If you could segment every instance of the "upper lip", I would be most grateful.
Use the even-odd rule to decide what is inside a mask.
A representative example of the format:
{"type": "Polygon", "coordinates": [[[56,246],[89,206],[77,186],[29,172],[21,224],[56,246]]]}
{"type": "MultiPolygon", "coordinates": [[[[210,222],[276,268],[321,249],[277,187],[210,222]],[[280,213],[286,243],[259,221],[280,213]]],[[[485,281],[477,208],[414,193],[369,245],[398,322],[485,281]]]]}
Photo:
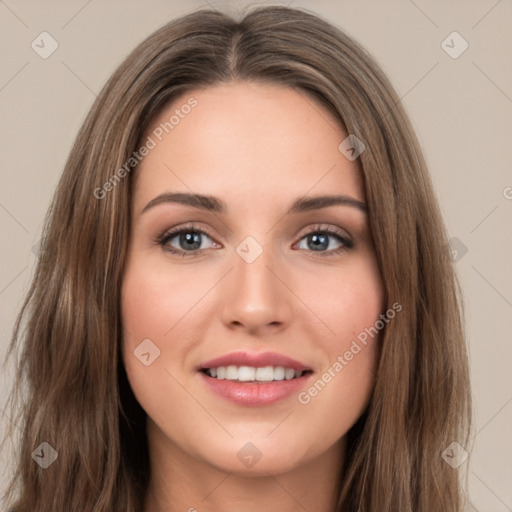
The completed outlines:
{"type": "Polygon", "coordinates": [[[200,364],[196,369],[201,370],[210,368],[225,367],[230,365],[239,366],[262,367],[269,367],[267,366],[290,368],[296,371],[301,371],[312,370],[306,365],[287,356],[277,353],[272,352],[254,353],[240,351],[228,354],[212,359],[200,364]]]}

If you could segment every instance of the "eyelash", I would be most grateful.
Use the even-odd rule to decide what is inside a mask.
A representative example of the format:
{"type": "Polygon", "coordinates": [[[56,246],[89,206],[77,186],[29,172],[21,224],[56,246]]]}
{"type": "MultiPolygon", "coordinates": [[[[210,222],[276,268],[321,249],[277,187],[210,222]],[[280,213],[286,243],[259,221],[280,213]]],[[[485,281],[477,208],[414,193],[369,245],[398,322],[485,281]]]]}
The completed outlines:
{"type": "MultiPolygon", "coordinates": [[[[193,224],[189,224],[170,231],[166,231],[155,240],[158,245],[162,246],[165,250],[177,255],[184,257],[191,257],[198,256],[200,251],[206,249],[197,249],[189,251],[179,250],[167,245],[168,242],[177,235],[191,232],[208,236],[210,239],[214,240],[208,233],[201,229],[196,228],[193,224]]],[[[332,236],[338,238],[342,245],[336,249],[328,251],[309,251],[319,253],[321,257],[328,257],[337,255],[344,251],[352,249],[354,245],[353,241],[343,235],[338,231],[326,225],[316,225],[312,230],[302,235],[299,241],[308,236],[314,234],[322,234],[332,236]]]]}

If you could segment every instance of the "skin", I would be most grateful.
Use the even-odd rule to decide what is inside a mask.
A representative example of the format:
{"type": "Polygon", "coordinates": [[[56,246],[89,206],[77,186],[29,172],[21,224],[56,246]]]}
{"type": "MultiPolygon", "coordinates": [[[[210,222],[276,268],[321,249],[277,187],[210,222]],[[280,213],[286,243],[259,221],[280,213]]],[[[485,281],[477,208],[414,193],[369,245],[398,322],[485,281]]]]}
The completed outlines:
{"type": "MultiPolygon", "coordinates": [[[[209,391],[195,367],[206,360],[240,350],[252,352],[275,351],[307,364],[314,372],[305,391],[349,349],[359,332],[375,324],[383,310],[383,288],[366,213],[350,205],[336,205],[296,214],[286,214],[293,201],[304,196],[343,194],[364,202],[365,194],[357,160],[349,161],[337,148],[347,135],[328,111],[304,93],[280,85],[234,82],[193,91],[177,99],[155,118],[146,136],[192,96],[199,102],[143,159],[135,174],[131,234],[122,291],[123,359],[134,394],[148,416],[148,441],[152,471],[145,511],[257,511],[271,509],[290,512],[300,509],[334,512],[346,446],[346,434],[363,412],[371,395],[379,349],[378,337],[371,341],[306,404],[300,403],[296,393],[271,405],[252,407],[237,405],[209,391]],[[227,203],[227,213],[215,213],[176,203],[159,204],[140,213],[153,198],[165,192],[192,192],[215,196],[227,203]],[[164,233],[193,221],[195,229],[204,230],[194,256],[173,255],[155,240],[164,233]],[[320,251],[315,251],[309,235],[321,233],[318,224],[337,230],[355,244],[335,254],[342,242],[331,234],[320,251]],[[249,265],[235,250],[250,235],[263,247],[263,253],[249,265]],[[149,339],[160,349],[160,355],[147,367],[133,353],[143,339],[149,339]],[[236,454],[249,441],[263,454],[251,468],[242,464],[236,454]]],[[[166,245],[186,253],[187,247],[176,234],[166,245]]]]}

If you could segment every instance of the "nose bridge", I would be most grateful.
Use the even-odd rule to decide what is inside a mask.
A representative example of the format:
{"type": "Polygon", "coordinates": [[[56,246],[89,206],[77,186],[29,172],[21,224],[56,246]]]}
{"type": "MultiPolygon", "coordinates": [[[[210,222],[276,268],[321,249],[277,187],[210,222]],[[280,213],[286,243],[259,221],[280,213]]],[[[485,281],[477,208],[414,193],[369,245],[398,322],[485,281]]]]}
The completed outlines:
{"type": "Polygon", "coordinates": [[[270,292],[275,286],[273,273],[268,269],[273,267],[273,261],[272,248],[265,244],[265,247],[254,241],[252,237],[248,238],[237,247],[236,251],[237,255],[235,259],[235,274],[239,284],[238,288],[255,297],[264,293],[270,292]]]}
{"type": "Polygon", "coordinates": [[[241,324],[251,329],[259,328],[271,324],[282,324],[289,321],[290,306],[289,302],[290,298],[283,283],[275,276],[280,274],[275,262],[279,259],[274,257],[273,248],[267,243],[260,243],[254,237],[248,236],[236,247],[236,251],[233,255],[233,270],[230,274],[231,283],[229,296],[225,297],[224,312],[224,322],[241,324]]]}

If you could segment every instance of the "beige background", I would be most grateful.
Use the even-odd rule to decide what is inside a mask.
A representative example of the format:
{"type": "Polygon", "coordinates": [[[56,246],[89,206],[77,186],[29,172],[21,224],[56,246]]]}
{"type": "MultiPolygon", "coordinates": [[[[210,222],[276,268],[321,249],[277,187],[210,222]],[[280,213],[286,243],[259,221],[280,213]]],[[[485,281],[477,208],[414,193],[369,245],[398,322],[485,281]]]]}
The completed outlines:
{"type": "MultiPolygon", "coordinates": [[[[473,451],[467,464],[471,497],[478,512],[512,512],[512,373],[510,369],[512,358],[512,243],[511,238],[512,202],[511,142],[512,130],[512,4],[511,0],[447,1],[287,1],[278,3],[311,9],[329,19],[360,41],[376,58],[391,79],[411,117],[426,154],[450,235],[459,239],[468,250],[456,264],[465,291],[476,423],[473,451]],[[470,44],[467,50],[455,60],[440,47],[443,40],[455,30],[470,44]]],[[[170,19],[209,4],[215,8],[237,10],[247,2],[191,1],[65,1],[57,2],[0,0],[1,65],[0,72],[1,159],[0,190],[1,265],[0,270],[0,358],[4,355],[16,313],[27,290],[35,260],[32,248],[39,238],[42,221],[74,137],[95,96],[113,70],[137,43],[170,19]],[[43,31],[49,32],[60,46],[48,59],[43,59],[30,47],[32,42],[43,31]]],[[[2,409],[10,378],[9,369],[5,370],[0,381],[0,427],[10,421],[2,409]]],[[[0,492],[5,488],[8,454],[0,453],[0,492]]]]}

